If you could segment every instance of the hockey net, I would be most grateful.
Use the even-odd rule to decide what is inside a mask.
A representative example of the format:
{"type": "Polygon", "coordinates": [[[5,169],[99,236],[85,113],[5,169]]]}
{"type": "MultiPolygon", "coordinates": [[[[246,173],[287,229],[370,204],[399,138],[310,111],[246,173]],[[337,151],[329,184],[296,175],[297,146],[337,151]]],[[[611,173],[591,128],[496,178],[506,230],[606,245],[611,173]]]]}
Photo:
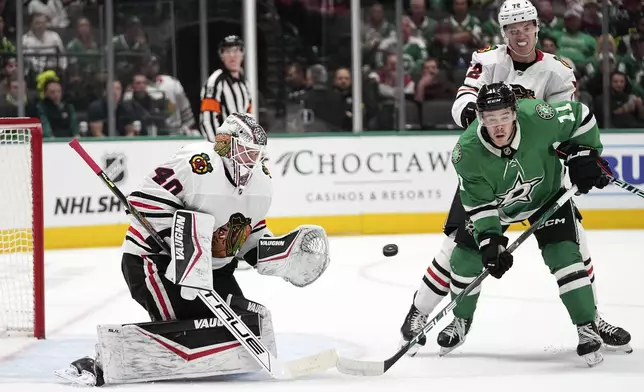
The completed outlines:
{"type": "Polygon", "coordinates": [[[42,133],[40,123],[37,119],[25,118],[0,118],[0,337],[13,336],[33,336],[39,338],[45,338],[44,321],[44,272],[42,174],[42,133]]]}

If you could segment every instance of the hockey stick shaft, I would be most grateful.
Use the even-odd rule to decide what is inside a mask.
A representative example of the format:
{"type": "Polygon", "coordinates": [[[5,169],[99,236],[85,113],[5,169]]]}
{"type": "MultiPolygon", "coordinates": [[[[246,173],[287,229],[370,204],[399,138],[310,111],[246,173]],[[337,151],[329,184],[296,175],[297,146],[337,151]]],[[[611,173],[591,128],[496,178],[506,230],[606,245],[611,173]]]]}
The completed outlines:
{"type": "MultiPolygon", "coordinates": [[[[276,378],[289,378],[334,367],[337,356],[335,351],[331,350],[306,358],[286,364],[279,362],[243,322],[224,300],[214,291],[199,290],[198,297],[223,323],[228,330],[262,367],[270,374],[276,378]]],[[[98,165],[80,144],[76,138],[69,144],[87,164],[101,179],[138,222],[143,226],[158,245],[170,255],[170,247],[157,232],[146,218],[139,213],[137,209],[130,204],[125,196],[109,177],[98,165]]]]}
{"type": "MultiPolygon", "coordinates": [[[[362,361],[339,357],[337,368],[342,373],[356,375],[371,376],[382,375],[390,368],[401,358],[444,317],[456,307],[460,301],[480,284],[489,275],[489,271],[486,269],[478,276],[445,307],[431,320],[426,324],[422,330],[402,347],[391,357],[384,361],[362,361]]],[[[561,196],[542,214],[540,218],[519,236],[507,249],[509,253],[513,252],[527,239],[548,219],[578,191],[577,186],[574,186],[561,196]]]]}

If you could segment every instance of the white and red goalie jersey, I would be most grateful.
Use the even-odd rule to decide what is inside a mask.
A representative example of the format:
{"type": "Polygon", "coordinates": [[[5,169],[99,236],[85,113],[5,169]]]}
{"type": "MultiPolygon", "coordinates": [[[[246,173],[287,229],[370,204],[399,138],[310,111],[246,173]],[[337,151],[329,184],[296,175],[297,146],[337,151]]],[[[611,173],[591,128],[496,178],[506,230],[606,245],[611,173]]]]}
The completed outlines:
{"type": "Polygon", "coordinates": [[[509,52],[507,45],[494,45],[474,52],[462,86],[458,89],[455,102],[452,107],[452,116],[457,125],[463,127],[461,116],[468,103],[475,102],[479,89],[484,85],[504,81],[508,84],[518,84],[531,91],[534,97],[550,102],[555,102],[575,100],[576,81],[573,68],[563,60],[554,55],[536,50],[537,58],[535,62],[524,70],[517,70],[509,52]]]}
{"type": "MultiPolygon", "coordinates": [[[[273,191],[271,178],[267,170],[256,169],[241,196],[225,168],[221,158],[214,150],[214,144],[209,142],[200,142],[186,145],[167,161],[157,167],[145,177],[141,185],[128,196],[128,201],[149,221],[159,234],[169,242],[174,211],[183,209],[210,214],[215,217],[215,230],[212,243],[213,269],[221,268],[230,262],[234,256],[242,257],[250,250],[256,247],[258,239],[265,235],[273,236],[266,226],[265,219],[271,204],[273,191]]],[[[149,235],[144,227],[131,216],[131,224],[127,231],[122,249],[126,253],[137,255],[165,254],[149,235]]]]}

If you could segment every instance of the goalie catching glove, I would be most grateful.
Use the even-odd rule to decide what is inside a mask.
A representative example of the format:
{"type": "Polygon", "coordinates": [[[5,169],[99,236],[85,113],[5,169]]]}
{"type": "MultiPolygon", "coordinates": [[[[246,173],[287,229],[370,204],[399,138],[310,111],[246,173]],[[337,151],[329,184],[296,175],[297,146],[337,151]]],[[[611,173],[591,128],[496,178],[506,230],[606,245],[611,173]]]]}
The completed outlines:
{"type": "Polygon", "coordinates": [[[302,225],[285,235],[278,237],[266,237],[258,239],[257,254],[258,258],[256,266],[257,272],[263,275],[278,276],[298,287],[304,287],[312,283],[319,278],[326,269],[330,261],[328,240],[323,227],[312,225],[302,225]]]}

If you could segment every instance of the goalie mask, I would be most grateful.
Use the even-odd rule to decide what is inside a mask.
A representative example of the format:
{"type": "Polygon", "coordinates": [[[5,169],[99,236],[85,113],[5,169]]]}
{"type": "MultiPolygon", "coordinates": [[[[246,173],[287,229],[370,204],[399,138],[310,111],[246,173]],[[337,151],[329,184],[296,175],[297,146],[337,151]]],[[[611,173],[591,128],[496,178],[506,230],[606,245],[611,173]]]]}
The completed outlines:
{"type": "Polygon", "coordinates": [[[264,152],[267,142],[267,136],[265,131],[251,115],[242,113],[234,113],[227,117],[223,124],[217,130],[215,146],[215,151],[222,157],[224,164],[240,194],[248,184],[255,170],[261,169],[262,162],[264,157],[264,152]]]}

